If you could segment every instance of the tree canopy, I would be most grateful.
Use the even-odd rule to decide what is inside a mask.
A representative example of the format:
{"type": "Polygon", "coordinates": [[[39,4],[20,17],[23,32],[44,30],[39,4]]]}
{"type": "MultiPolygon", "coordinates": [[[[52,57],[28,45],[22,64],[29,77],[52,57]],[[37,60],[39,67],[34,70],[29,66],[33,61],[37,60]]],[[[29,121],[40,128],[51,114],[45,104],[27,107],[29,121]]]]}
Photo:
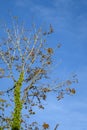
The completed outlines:
{"type": "MultiPolygon", "coordinates": [[[[76,75],[73,75],[71,79],[66,80],[61,83],[60,84],[57,80],[53,87],[51,84],[51,81],[49,82],[50,77],[49,70],[54,61],[53,60],[55,49],[49,46],[51,45],[46,43],[48,42],[46,41],[47,37],[51,35],[55,31],[50,23],[49,29],[48,31],[44,31],[41,27],[37,29],[37,28],[34,24],[30,29],[26,29],[23,25],[24,24],[18,24],[18,22],[17,21],[12,24],[10,28],[5,25],[4,28],[5,35],[4,33],[2,38],[1,36],[0,43],[0,80],[7,78],[7,79],[11,79],[11,80],[13,84],[9,89],[7,84],[5,90],[4,89],[4,88],[0,90],[0,129],[2,130],[6,128],[8,129],[10,128],[13,130],[27,129],[32,130],[34,129],[37,130],[39,129],[37,122],[27,122],[27,118],[28,120],[33,117],[30,116],[35,114],[34,110],[32,109],[36,106],[39,108],[44,109],[44,107],[42,101],[47,99],[47,93],[52,92],[56,93],[57,100],[59,100],[64,97],[64,94],[75,94],[75,89],[69,86],[73,83],[76,83],[77,81],[76,75]],[[7,114],[8,109],[9,113],[7,114]],[[27,112],[23,112],[23,110],[25,111],[27,112]]],[[[45,123],[43,123],[42,127],[43,129],[47,129],[49,128],[49,124],[45,123]]],[[[59,49],[61,46],[61,44],[57,44],[56,49],[59,49]]],[[[58,125],[54,128],[57,129],[58,125]]]]}

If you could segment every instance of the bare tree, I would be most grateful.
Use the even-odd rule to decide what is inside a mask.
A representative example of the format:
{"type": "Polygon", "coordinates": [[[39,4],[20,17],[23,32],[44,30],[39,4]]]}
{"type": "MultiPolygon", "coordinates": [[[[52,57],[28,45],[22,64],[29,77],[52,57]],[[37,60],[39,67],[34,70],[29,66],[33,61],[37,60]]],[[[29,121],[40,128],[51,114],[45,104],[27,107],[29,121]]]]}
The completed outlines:
{"type": "MultiPolygon", "coordinates": [[[[30,118],[30,116],[35,114],[36,113],[32,110],[34,106],[38,106],[39,108],[44,109],[43,105],[42,100],[46,100],[48,91],[49,92],[55,92],[57,95],[57,99],[59,100],[64,97],[64,94],[73,94],[75,93],[75,89],[70,87],[71,84],[77,82],[77,80],[75,74],[71,79],[61,82],[63,83],[56,82],[53,87],[49,81],[50,77],[49,72],[49,70],[53,62],[53,58],[55,50],[47,45],[46,40],[47,36],[48,36],[54,32],[52,25],[50,25],[49,30],[45,32],[46,31],[43,31],[41,27],[37,29],[34,24],[31,29],[26,29],[23,25],[19,25],[17,22],[11,25],[13,26],[9,28],[6,26],[4,26],[4,31],[5,33],[4,38],[1,38],[0,43],[0,79],[6,78],[10,78],[12,80],[13,84],[10,88],[6,87],[7,90],[4,90],[4,89],[0,91],[0,108],[1,114],[0,116],[1,130],[6,128],[10,128],[13,130],[19,130],[25,128],[30,130],[35,129],[35,130],[39,129],[38,126],[37,122],[34,122],[30,124],[24,119],[26,118],[30,118]],[[25,109],[27,114],[25,114],[21,111],[25,109]],[[7,112],[9,109],[11,114],[6,114],[6,110],[7,112]]],[[[48,124],[44,123],[42,127],[45,129],[49,128],[48,124]]],[[[60,48],[61,44],[57,44],[57,48],[60,48]]],[[[54,128],[57,129],[58,125],[54,128]]]]}

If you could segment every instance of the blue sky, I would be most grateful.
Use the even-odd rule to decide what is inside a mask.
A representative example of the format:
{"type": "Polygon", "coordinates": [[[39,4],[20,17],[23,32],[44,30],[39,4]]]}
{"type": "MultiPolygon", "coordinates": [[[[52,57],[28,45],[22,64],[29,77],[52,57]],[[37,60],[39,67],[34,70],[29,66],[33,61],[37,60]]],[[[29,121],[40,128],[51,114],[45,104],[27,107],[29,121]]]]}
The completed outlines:
{"type": "Polygon", "coordinates": [[[61,63],[59,67],[58,68],[58,75],[60,78],[64,78],[68,77],[72,72],[77,73],[79,81],[79,85],[75,84],[77,92],[75,96],[71,96],[71,97],[67,96],[62,100],[58,102],[59,101],[55,101],[54,95],[49,96],[47,102],[45,103],[47,108],[43,111],[41,111],[37,110],[37,115],[33,118],[38,119],[41,124],[44,120],[45,121],[49,123],[52,124],[50,130],[52,130],[54,125],[56,125],[56,123],[60,123],[59,130],[86,130],[87,128],[87,76],[87,61],[86,57],[87,53],[87,1],[85,0],[33,0],[1,0],[0,7],[0,22],[5,22],[9,24],[10,23],[9,18],[8,12],[9,12],[13,15],[15,15],[19,16],[20,20],[24,20],[27,25],[33,23],[31,22],[36,22],[37,26],[42,25],[44,24],[47,28],[50,23],[53,25],[55,32],[49,41],[52,46],[55,47],[57,43],[62,43],[62,45],[61,49],[57,52],[58,54],[56,62],[61,61],[61,63]]]}

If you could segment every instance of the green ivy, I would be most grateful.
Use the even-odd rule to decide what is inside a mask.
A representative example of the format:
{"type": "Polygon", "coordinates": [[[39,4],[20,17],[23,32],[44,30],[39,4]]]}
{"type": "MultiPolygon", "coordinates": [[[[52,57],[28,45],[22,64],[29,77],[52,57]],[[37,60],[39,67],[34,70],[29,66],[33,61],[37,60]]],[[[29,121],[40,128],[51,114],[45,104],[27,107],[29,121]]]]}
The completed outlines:
{"type": "Polygon", "coordinates": [[[20,130],[21,122],[21,113],[22,107],[21,94],[20,93],[22,85],[24,78],[24,72],[21,72],[21,73],[18,80],[15,85],[14,92],[14,100],[15,106],[13,116],[12,126],[12,130],[20,130]]]}

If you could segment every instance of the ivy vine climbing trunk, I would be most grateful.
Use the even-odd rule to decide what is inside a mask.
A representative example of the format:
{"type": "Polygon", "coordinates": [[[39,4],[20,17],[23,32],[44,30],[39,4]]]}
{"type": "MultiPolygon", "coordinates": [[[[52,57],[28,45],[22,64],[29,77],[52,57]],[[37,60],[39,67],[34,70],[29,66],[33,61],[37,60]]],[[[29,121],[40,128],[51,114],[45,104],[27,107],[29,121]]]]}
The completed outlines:
{"type": "Polygon", "coordinates": [[[20,130],[21,124],[21,114],[22,106],[21,95],[20,91],[21,93],[21,89],[24,78],[24,72],[21,72],[18,80],[15,84],[14,93],[14,100],[15,106],[13,116],[12,126],[12,130],[20,130]]]}

